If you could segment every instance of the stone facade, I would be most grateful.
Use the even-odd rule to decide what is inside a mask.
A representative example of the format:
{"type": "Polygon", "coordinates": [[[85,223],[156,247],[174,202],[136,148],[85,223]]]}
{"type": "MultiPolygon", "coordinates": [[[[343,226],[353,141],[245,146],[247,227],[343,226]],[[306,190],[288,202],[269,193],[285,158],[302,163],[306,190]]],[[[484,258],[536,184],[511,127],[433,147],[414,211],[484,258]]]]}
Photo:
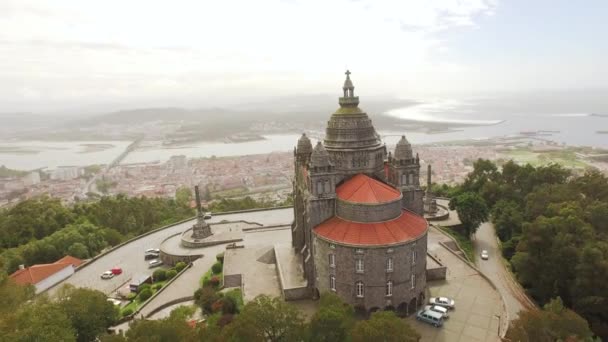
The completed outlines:
{"type": "Polygon", "coordinates": [[[355,223],[375,223],[393,220],[401,215],[404,209],[422,216],[423,208],[423,192],[419,183],[419,157],[413,155],[411,147],[404,137],[397,147],[394,158],[389,155],[367,114],[358,107],[359,98],[354,96],[354,88],[348,71],[343,88],[344,96],[339,99],[340,108],[332,115],[327,125],[325,139],[313,148],[307,136],[302,134],[294,151],[294,221],[292,225],[292,246],[300,257],[310,293],[317,294],[334,290],[344,301],[367,311],[378,309],[395,309],[406,314],[412,312],[424,296],[426,273],[427,225],[422,235],[412,239],[406,239],[393,244],[377,245],[353,245],[324,238],[315,234],[314,228],[334,216],[355,223]],[[356,174],[363,174],[399,190],[400,196],[387,202],[370,204],[345,201],[337,197],[336,189],[356,174]],[[357,270],[357,260],[363,263],[363,272],[357,270]],[[392,269],[387,270],[387,263],[390,258],[392,269]],[[334,264],[330,265],[330,254],[334,264]]]}

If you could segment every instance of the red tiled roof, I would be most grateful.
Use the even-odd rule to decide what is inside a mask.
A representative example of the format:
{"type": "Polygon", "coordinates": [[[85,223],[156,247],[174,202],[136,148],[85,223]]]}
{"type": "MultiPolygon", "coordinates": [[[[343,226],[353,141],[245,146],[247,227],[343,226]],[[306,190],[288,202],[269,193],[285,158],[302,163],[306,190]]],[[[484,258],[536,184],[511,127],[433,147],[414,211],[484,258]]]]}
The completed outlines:
{"type": "Polygon", "coordinates": [[[358,203],[371,203],[373,204],[393,201],[398,199],[401,195],[400,191],[390,186],[372,178],[364,174],[357,174],[343,183],[336,189],[336,193],[339,198],[346,201],[358,203]]]}
{"type": "Polygon", "coordinates": [[[335,216],[325,221],[313,229],[316,234],[328,240],[346,244],[357,245],[385,245],[401,243],[419,238],[427,230],[428,224],[424,218],[408,211],[404,210],[398,218],[389,221],[373,223],[364,223],[348,221],[335,216]]]}
{"type": "Polygon", "coordinates": [[[9,276],[18,284],[24,285],[27,284],[36,284],[54,274],[58,272],[71,265],[70,263],[55,263],[51,264],[46,264],[34,265],[30,267],[17,271],[9,276]]]}
{"type": "Polygon", "coordinates": [[[66,256],[56,261],[55,264],[62,263],[67,263],[72,264],[75,268],[77,267],[83,263],[83,260],[73,257],[69,255],[66,255],[66,256]]]}

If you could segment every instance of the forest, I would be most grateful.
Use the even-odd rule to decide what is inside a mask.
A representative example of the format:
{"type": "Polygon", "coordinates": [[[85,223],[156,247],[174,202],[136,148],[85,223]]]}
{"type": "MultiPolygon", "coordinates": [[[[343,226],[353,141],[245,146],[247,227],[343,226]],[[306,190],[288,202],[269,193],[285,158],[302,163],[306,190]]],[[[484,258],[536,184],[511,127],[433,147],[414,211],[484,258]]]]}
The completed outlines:
{"type": "Polygon", "coordinates": [[[490,219],[502,244],[502,251],[519,281],[534,300],[542,307],[558,297],[565,307],[570,308],[587,320],[593,332],[603,338],[608,338],[608,246],[608,179],[598,171],[590,170],[579,176],[555,164],[535,167],[530,165],[520,166],[511,161],[506,163],[500,168],[490,161],[479,159],[474,164],[474,169],[467,177],[462,185],[453,188],[445,187],[434,188],[451,196],[450,206],[457,210],[468,234],[473,234],[481,222],[490,219]]]}

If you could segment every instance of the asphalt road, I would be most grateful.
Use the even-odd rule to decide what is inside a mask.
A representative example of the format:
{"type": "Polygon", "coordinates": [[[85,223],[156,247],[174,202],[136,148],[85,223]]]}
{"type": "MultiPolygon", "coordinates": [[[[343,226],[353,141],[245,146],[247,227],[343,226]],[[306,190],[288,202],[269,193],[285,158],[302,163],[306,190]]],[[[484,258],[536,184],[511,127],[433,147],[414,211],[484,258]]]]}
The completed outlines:
{"type": "Polygon", "coordinates": [[[494,228],[491,223],[487,222],[482,224],[476,233],[473,241],[476,257],[475,261],[479,269],[489,278],[494,282],[504,299],[511,320],[515,319],[520,311],[535,307],[534,304],[528,299],[520,285],[515,281],[507,269],[498,244],[494,228]],[[487,250],[489,255],[488,260],[482,260],[480,256],[482,250],[487,250]]]}
{"type": "MultiPolygon", "coordinates": [[[[148,260],[144,260],[144,251],[149,248],[158,248],[163,240],[170,235],[184,231],[192,226],[196,220],[192,220],[148,235],[116,249],[91,263],[48,291],[52,296],[62,284],[71,284],[77,287],[85,287],[97,290],[109,294],[128,282],[137,275],[151,274],[155,269],[148,269],[148,260]],[[104,272],[114,267],[119,267],[123,270],[122,274],[108,280],[101,280],[100,275],[104,272]]],[[[212,224],[223,220],[234,221],[242,220],[259,223],[266,226],[289,223],[293,220],[293,208],[280,209],[215,216],[207,221],[212,224]]]]}

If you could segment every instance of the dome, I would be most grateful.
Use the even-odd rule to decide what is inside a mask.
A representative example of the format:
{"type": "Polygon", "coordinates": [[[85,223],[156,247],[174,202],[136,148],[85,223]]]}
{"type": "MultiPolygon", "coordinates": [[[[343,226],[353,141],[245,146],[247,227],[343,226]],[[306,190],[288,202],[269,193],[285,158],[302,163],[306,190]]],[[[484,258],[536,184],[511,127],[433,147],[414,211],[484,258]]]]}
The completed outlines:
{"type": "Polygon", "coordinates": [[[309,138],[307,137],[305,133],[304,132],[300,138],[299,138],[297,146],[297,153],[300,153],[307,154],[312,152],[312,145],[309,138]]]}
{"type": "Polygon", "coordinates": [[[399,141],[396,146],[394,155],[394,159],[399,160],[408,160],[413,158],[413,154],[411,146],[404,135],[403,134],[401,138],[399,141]]]}
{"type": "Polygon", "coordinates": [[[316,167],[325,167],[331,165],[330,160],[329,154],[328,153],[321,142],[319,141],[315,147],[313,153],[312,151],[311,160],[311,166],[316,167]]]}

